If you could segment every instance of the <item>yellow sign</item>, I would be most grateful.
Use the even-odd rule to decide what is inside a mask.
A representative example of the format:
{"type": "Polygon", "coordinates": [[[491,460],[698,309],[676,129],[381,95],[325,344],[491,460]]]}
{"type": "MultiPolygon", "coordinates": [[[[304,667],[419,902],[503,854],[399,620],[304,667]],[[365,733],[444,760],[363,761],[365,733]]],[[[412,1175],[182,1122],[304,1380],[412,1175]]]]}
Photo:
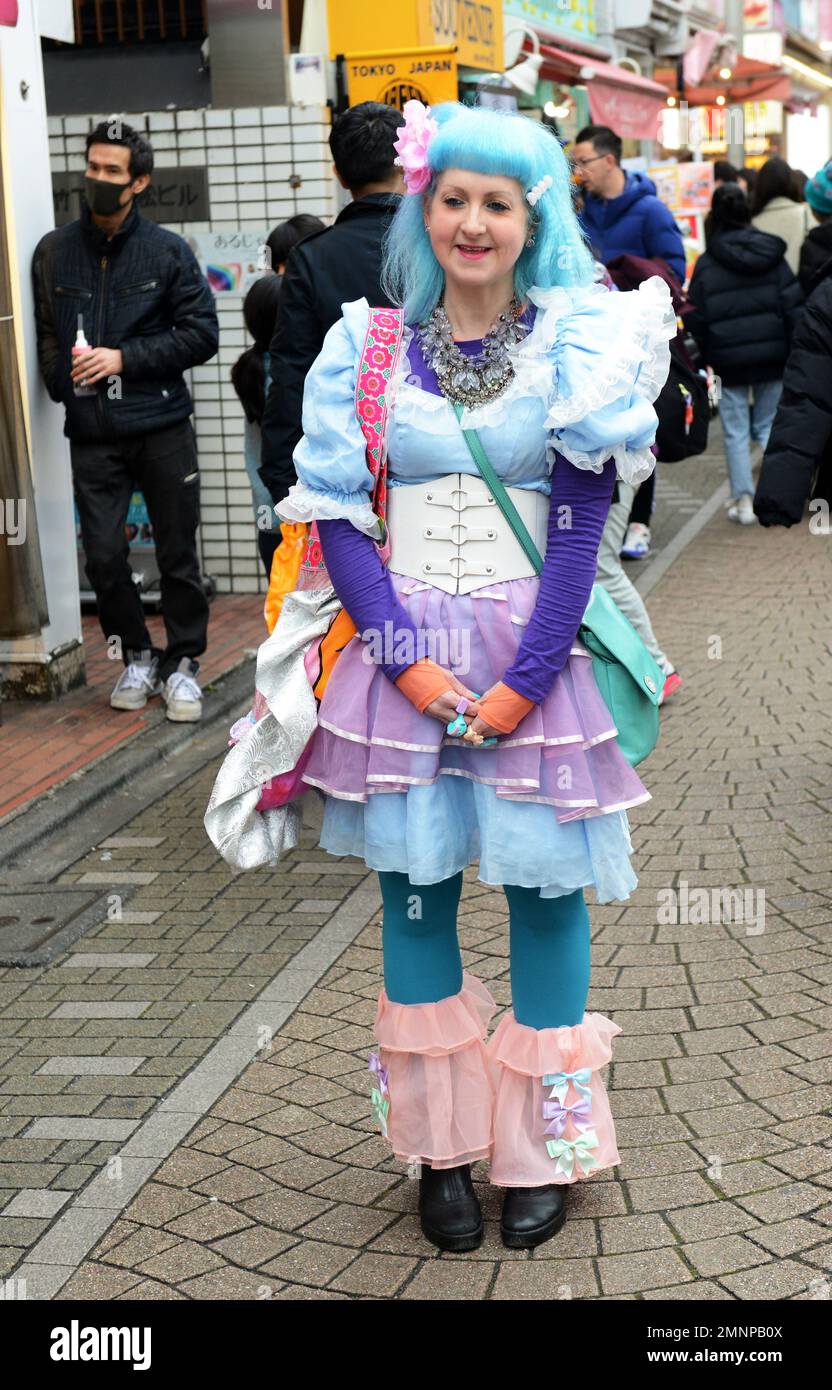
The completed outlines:
{"type": "Polygon", "coordinates": [[[498,72],[503,71],[503,21],[501,0],[421,0],[417,7],[420,43],[456,43],[459,64],[477,69],[498,72]]]}
{"type": "Polygon", "coordinates": [[[425,47],[381,53],[347,53],[345,64],[350,106],[366,101],[378,101],[402,110],[406,101],[414,99],[430,106],[457,99],[458,84],[455,47],[425,47]]]}
{"type": "Polygon", "coordinates": [[[458,64],[480,70],[501,72],[503,68],[503,29],[502,0],[327,0],[330,58],[343,54],[391,52],[412,48],[456,45],[458,64]]]}

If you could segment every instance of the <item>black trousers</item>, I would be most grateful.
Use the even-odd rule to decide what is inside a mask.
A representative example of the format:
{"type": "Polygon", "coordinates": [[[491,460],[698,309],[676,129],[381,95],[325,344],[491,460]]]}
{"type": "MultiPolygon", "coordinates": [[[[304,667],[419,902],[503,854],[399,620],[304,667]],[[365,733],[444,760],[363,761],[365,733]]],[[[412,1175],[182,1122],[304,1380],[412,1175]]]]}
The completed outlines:
{"type": "Polygon", "coordinates": [[[190,419],[156,432],[107,442],[70,442],[73,480],[86,558],[87,575],[96,595],[100,624],[106,639],[119,638],[125,663],[134,652],[149,649],[160,659],[160,677],[166,679],[184,657],[195,659],[206,650],[208,603],[203,590],[196,547],[196,533],[199,520],[199,476],[195,436],[190,419]],[[164,652],[152,645],[139,594],[131,577],[125,528],[131,493],[138,488],[143,492],[152,526],[161,580],[161,604],[168,642],[164,652]]]}
{"type": "Polygon", "coordinates": [[[629,518],[630,523],[638,522],[650,527],[655,488],[655,479],[656,475],[655,468],[648,478],[642,482],[636,492],[629,518]]]}

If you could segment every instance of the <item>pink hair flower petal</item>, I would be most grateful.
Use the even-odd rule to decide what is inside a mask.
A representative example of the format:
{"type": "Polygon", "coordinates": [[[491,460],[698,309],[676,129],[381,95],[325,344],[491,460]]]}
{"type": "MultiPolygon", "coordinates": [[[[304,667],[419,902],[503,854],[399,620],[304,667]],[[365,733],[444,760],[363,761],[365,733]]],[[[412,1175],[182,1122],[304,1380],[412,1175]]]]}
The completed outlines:
{"type": "Polygon", "coordinates": [[[397,129],[398,140],[393,144],[398,156],[395,162],[402,168],[407,192],[413,194],[424,192],[430,184],[431,173],[428,161],[428,148],[430,140],[439,128],[437,121],[430,114],[430,108],[415,99],[405,103],[403,110],[405,124],[397,129]]]}

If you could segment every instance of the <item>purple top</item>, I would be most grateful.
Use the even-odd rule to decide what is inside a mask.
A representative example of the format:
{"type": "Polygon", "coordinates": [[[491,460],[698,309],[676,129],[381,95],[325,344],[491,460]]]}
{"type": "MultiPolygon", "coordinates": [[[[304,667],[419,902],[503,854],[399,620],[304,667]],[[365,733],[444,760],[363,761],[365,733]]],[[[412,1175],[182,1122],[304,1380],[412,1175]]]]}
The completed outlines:
{"type": "MultiPolygon", "coordinates": [[[[612,497],[616,472],[613,459],[607,461],[601,474],[578,469],[558,453],[552,473],[547,547],[535,609],[524,633],[514,663],[501,677],[510,688],[538,704],[545,698],[566,661],[589,599],[596,572],[598,547],[612,497]],[[571,509],[571,527],[558,527],[565,506],[571,509]]],[[[345,519],[317,521],[324,559],[336,593],[361,633],[369,629],[382,634],[390,621],[397,642],[401,632],[409,632],[419,654],[419,633],[395,592],[390,575],[381,562],[373,541],[345,519]]],[[[408,351],[413,374],[423,389],[441,395],[434,372],[426,365],[415,335],[408,351]]],[[[385,675],[394,682],[410,663],[390,663],[381,663],[385,675]]],[[[481,351],[482,340],[457,342],[467,356],[481,351]]]]}

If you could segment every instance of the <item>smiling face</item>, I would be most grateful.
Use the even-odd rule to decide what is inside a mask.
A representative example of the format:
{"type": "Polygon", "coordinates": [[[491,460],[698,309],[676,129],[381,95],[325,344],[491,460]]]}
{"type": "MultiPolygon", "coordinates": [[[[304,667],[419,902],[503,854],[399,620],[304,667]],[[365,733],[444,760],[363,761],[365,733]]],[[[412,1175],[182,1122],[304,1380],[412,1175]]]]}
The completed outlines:
{"type": "Polygon", "coordinates": [[[479,288],[505,281],[507,286],[513,285],[514,268],[530,232],[530,210],[519,183],[510,177],[482,174],[460,169],[449,169],[439,174],[434,194],[425,200],[425,219],[434,253],[449,283],[460,288],[479,288]]]}

